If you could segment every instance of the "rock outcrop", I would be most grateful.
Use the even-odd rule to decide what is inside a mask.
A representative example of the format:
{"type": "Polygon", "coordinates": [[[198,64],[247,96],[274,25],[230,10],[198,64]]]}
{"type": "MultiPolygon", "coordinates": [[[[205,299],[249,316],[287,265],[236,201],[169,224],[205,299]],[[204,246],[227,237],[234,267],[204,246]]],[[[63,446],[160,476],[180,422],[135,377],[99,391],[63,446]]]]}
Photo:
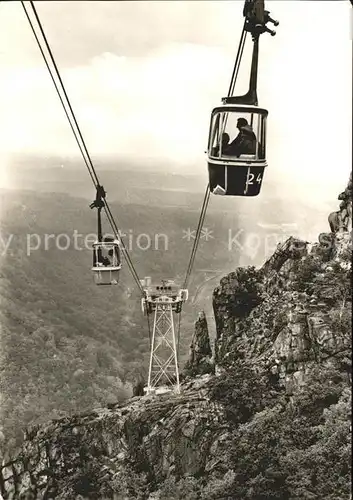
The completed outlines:
{"type": "Polygon", "coordinates": [[[194,333],[190,347],[190,352],[189,359],[185,366],[184,373],[190,375],[190,376],[201,375],[214,372],[214,365],[212,361],[212,353],[208,330],[207,320],[204,312],[203,311],[199,313],[199,317],[195,324],[195,328],[194,333]]]}
{"type": "Polygon", "coordinates": [[[260,270],[238,269],[236,275],[241,277],[241,283],[231,274],[214,292],[215,315],[219,315],[216,345],[218,372],[229,368],[237,358],[251,355],[253,359],[264,363],[273,374],[277,374],[288,393],[292,393],[293,385],[305,383],[305,373],[319,361],[331,362],[336,352],[351,350],[351,340],[348,332],[352,316],[346,307],[351,300],[351,248],[347,234],[341,233],[332,241],[331,258],[323,261],[315,245],[309,253],[306,242],[290,238],[282,244],[260,270]],[[234,309],[234,301],[245,304],[245,309],[238,304],[239,310],[234,309]]]}
{"type": "Polygon", "coordinates": [[[346,188],[343,192],[339,194],[338,198],[341,202],[339,206],[339,210],[331,213],[328,218],[330,229],[332,233],[346,232],[352,230],[352,174],[351,172],[348,184],[346,188]]]}
{"type": "Polygon", "coordinates": [[[225,421],[221,405],[210,401],[207,375],[191,385],[186,384],[182,395],[171,398],[160,396],[157,400],[152,397],[133,398],[128,404],[104,409],[98,409],[89,414],[58,420],[46,426],[35,427],[28,431],[23,449],[16,459],[7,463],[2,469],[0,477],[0,491],[4,498],[25,498],[34,500],[56,498],[68,500],[72,498],[96,498],[95,493],[98,484],[103,498],[112,498],[113,484],[128,467],[128,463],[135,466],[135,472],[149,482],[160,482],[172,472],[180,476],[186,473],[196,475],[212,469],[217,462],[217,441],[224,432],[225,421]],[[70,476],[77,475],[74,482],[70,482],[70,476]]]}

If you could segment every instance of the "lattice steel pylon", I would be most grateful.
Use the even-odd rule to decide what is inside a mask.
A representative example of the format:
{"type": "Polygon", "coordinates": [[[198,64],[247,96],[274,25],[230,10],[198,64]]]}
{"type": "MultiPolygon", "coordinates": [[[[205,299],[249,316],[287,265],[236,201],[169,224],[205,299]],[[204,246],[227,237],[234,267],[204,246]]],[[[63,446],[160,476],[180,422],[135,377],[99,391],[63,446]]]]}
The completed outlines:
{"type": "Polygon", "coordinates": [[[181,313],[183,303],[188,299],[188,290],[180,288],[170,281],[164,280],[158,285],[151,285],[150,278],[146,278],[143,281],[145,296],[142,300],[142,307],[145,314],[154,314],[153,329],[152,334],[147,387],[144,389],[147,394],[158,393],[173,391],[180,394],[179,368],[178,365],[178,349],[175,328],[174,315],[181,313]]]}

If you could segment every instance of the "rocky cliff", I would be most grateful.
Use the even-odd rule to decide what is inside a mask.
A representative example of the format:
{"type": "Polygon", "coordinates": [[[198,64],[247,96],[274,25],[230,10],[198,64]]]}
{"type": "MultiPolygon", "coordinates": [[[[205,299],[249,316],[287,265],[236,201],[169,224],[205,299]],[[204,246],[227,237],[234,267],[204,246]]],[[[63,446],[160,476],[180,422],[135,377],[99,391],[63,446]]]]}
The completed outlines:
{"type": "Polygon", "coordinates": [[[272,257],[260,268],[240,268],[222,279],[213,296],[217,335],[213,357],[210,347],[206,317],[201,313],[197,322],[181,395],[169,395],[136,397],[124,404],[95,410],[88,414],[59,420],[28,430],[22,447],[14,457],[7,457],[0,474],[0,491],[4,499],[191,499],[286,499],[290,500],[309,499],[349,500],[350,491],[351,276],[351,228],[352,198],[351,178],[338,212],[329,218],[331,232],[320,236],[316,244],[291,238],[279,246],[272,257]]]}

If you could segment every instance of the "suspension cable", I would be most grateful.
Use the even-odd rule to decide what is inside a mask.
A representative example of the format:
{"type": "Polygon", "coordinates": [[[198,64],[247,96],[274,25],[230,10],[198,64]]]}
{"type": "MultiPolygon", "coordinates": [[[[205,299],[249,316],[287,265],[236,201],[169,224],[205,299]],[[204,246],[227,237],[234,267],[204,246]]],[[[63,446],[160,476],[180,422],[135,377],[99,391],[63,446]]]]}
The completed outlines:
{"type": "MultiPolygon", "coordinates": [[[[73,110],[61,77],[59,70],[56,63],[48,41],[43,29],[42,24],[40,20],[33,2],[33,0],[30,0],[29,2],[33,11],[36,20],[45,44],[46,48],[48,52],[56,74],[60,84],[67,103],[69,109],[77,130],[78,134],[80,138],[93,175],[95,180],[96,184],[99,184],[98,178],[95,171],[92,161],[86,146],[85,142],[78,124],[73,110]]],[[[34,31],[32,22],[30,20],[27,14],[27,20],[28,18],[31,25],[32,31],[34,31]]],[[[22,1],[23,8],[26,10],[24,5],[24,1],[22,1]]]]}
{"type": "Polygon", "coordinates": [[[243,27],[236,57],[230,84],[228,92],[228,97],[231,97],[234,91],[235,84],[238,76],[240,65],[241,60],[243,55],[244,48],[246,40],[247,32],[245,29],[246,23],[246,19],[245,19],[243,27]]]}
{"type": "Polygon", "coordinates": [[[197,228],[194,242],[185,278],[183,288],[187,288],[190,276],[193,266],[196,255],[203,225],[209,201],[210,195],[210,188],[208,183],[206,190],[202,206],[199,220],[197,228]]]}
{"type": "MultiPolygon", "coordinates": [[[[239,44],[235,62],[232,75],[227,97],[231,97],[233,94],[238,75],[246,41],[247,31],[245,30],[246,20],[245,20],[239,44]]],[[[224,121],[223,120],[221,135],[225,132],[228,120],[228,113],[226,113],[224,121]]]]}
{"type": "Polygon", "coordinates": [[[45,54],[41,46],[40,41],[35,30],[32,22],[24,4],[24,2],[21,2],[26,16],[31,28],[47,68],[60,100],[67,118],[69,122],[71,129],[74,135],[79,148],[89,172],[91,179],[95,184],[95,181],[91,171],[90,170],[89,165],[82,147],[78,140],[77,141],[76,132],[72,124],[70,117],[63,99],[60,93],[60,91],[51,71],[50,67],[45,54]]]}
{"type": "MultiPolygon", "coordinates": [[[[32,21],[26,9],[24,1],[21,1],[23,8],[44,60],[66,115],[87,168],[90,176],[96,188],[100,185],[94,166],[89,154],[83,137],[79,127],[73,110],[62,80],[48,41],[45,34],[40,20],[32,0],[28,3],[30,3],[51,61],[53,65],[68,107],[71,113],[72,118],[77,130],[75,130],[57,84],[56,83],[46,56],[43,50],[39,39],[37,35],[32,21]],[[81,140],[82,146],[81,145],[79,139],[81,140]]],[[[138,276],[125,245],[120,235],[120,232],[109,207],[108,202],[104,199],[104,210],[117,239],[121,243],[122,250],[127,262],[133,277],[134,278],[141,293],[144,295],[144,291],[138,276]]]]}

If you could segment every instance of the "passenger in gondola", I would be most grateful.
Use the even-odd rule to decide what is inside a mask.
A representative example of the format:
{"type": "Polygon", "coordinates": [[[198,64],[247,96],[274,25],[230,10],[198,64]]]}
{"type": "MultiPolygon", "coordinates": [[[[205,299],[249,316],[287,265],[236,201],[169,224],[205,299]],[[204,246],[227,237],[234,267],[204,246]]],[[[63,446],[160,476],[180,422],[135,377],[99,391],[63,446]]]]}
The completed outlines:
{"type": "Polygon", "coordinates": [[[102,258],[102,264],[105,266],[110,266],[111,264],[111,262],[109,258],[110,257],[104,256],[102,258]]]}
{"type": "MultiPolygon", "coordinates": [[[[229,134],[224,132],[223,134],[222,132],[221,147],[221,154],[223,154],[225,150],[226,150],[229,145],[230,138],[229,134]]],[[[218,152],[217,153],[218,155],[218,152]]]]}
{"type": "Polygon", "coordinates": [[[256,137],[251,126],[250,126],[245,118],[239,118],[237,122],[237,128],[239,129],[239,133],[237,136],[229,145],[225,150],[223,154],[227,156],[234,156],[238,157],[243,154],[256,154],[256,137]]]}
{"type": "Polygon", "coordinates": [[[110,258],[111,263],[114,263],[114,259],[115,261],[114,257],[116,257],[116,252],[113,251],[115,250],[111,249],[108,252],[109,260],[110,258]],[[115,253],[115,255],[113,254],[115,253]]]}
{"type": "MultiPolygon", "coordinates": [[[[221,144],[221,150],[223,156],[224,152],[228,146],[229,145],[230,137],[226,132],[222,133],[221,144]]],[[[218,156],[219,154],[220,147],[218,146],[217,146],[213,148],[212,155],[214,156],[218,156]]]]}

